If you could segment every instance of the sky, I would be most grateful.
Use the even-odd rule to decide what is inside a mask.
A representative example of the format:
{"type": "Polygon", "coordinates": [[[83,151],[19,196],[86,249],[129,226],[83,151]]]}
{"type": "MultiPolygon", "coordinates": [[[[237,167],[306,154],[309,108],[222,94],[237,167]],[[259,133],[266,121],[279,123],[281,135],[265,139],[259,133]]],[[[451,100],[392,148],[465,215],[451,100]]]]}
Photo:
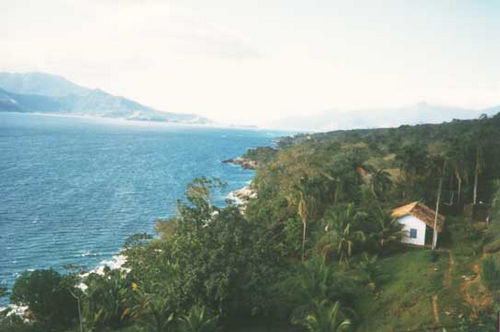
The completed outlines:
{"type": "Polygon", "coordinates": [[[465,1],[430,0],[408,1],[374,0],[361,1],[309,0],[197,0],[85,0],[0,0],[0,71],[16,72],[41,71],[59,75],[81,85],[124,96],[164,111],[199,114],[221,122],[264,126],[281,118],[318,114],[327,109],[350,110],[410,105],[423,101],[436,104],[480,109],[500,103],[500,2],[483,0],[465,1]]]}

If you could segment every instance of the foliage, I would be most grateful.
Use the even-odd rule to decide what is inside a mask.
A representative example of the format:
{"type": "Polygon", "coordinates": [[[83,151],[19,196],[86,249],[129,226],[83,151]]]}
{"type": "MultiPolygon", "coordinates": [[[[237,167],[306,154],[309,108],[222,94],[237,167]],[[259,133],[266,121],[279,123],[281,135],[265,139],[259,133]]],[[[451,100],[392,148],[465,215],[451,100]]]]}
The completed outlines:
{"type": "Polygon", "coordinates": [[[482,274],[484,282],[491,291],[495,292],[499,289],[500,285],[500,270],[497,265],[495,261],[491,256],[482,261],[482,270],[483,274],[482,274]]]}
{"type": "MultiPolygon", "coordinates": [[[[220,180],[202,177],[188,184],[184,198],[177,200],[178,214],[167,220],[157,220],[156,227],[157,235],[135,234],[125,241],[123,254],[128,258],[123,270],[106,270],[103,275],[91,274],[81,280],[75,275],[61,275],[52,270],[26,272],[16,282],[10,299],[15,302],[28,304],[37,324],[46,329],[76,328],[79,308],[82,326],[89,331],[116,329],[159,331],[208,331],[230,329],[242,321],[272,322],[291,330],[290,323],[310,331],[336,331],[354,327],[362,330],[423,329],[435,326],[430,299],[439,293],[442,307],[457,309],[448,320],[458,320],[458,312],[470,312],[457,289],[462,289],[448,264],[452,255],[459,261],[456,274],[465,275],[480,251],[495,252],[499,246],[500,191],[496,182],[500,177],[500,115],[490,118],[431,125],[405,126],[384,129],[341,131],[281,138],[275,148],[268,147],[249,150],[243,157],[257,163],[258,167],[252,186],[258,191],[257,198],[250,201],[244,216],[235,205],[215,206],[212,199],[214,192],[226,188],[220,180]],[[449,254],[406,249],[397,245],[403,235],[402,226],[388,214],[392,208],[417,199],[434,208],[439,194],[442,198],[440,210],[448,216],[439,245],[450,250],[449,254]],[[493,217],[486,232],[476,228],[462,212],[465,204],[476,202],[492,202],[493,217]],[[75,287],[83,282],[87,288],[75,287]]],[[[500,270],[492,257],[483,261],[482,279],[492,292],[497,292],[500,270]]],[[[14,318],[2,319],[0,324],[21,330],[30,328],[14,318]]],[[[462,319],[472,325],[479,322],[462,315],[462,319]]]]}
{"type": "Polygon", "coordinates": [[[352,305],[356,287],[356,282],[352,276],[346,271],[339,268],[334,265],[326,264],[322,259],[310,259],[298,265],[295,270],[280,286],[281,293],[284,295],[283,303],[287,303],[292,310],[292,318],[302,320],[307,314],[316,309],[315,305],[323,300],[327,300],[333,303],[338,301],[346,306],[352,305]]]}
{"type": "Polygon", "coordinates": [[[25,324],[22,318],[14,314],[7,315],[8,311],[8,310],[0,311],[0,332],[36,332],[41,330],[36,327],[29,324],[25,324]]]}
{"type": "Polygon", "coordinates": [[[195,305],[190,309],[188,313],[180,317],[179,331],[184,332],[210,332],[215,330],[216,317],[214,317],[209,314],[204,306],[195,305]]]}
{"type": "Polygon", "coordinates": [[[260,147],[253,149],[249,149],[242,157],[245,159],[253,160],[254,161],[259,165],[267,164],[268,162],[272,161],[278,152],[278,150],[274,148],[270,147],[260,147]]]}
{"type": "Polygon", "coordinates": [[[303,326],[307,331],[314,332],[326,332],[345,331],[351,326],[351,322],[349,319],[345,319],[341,311],[339,302],[335,302],[333,305],[327,300],[320,301],[315,301],[314,305],[314,309],[303,318],[301,319],[294,319],[294,324],[303,326]]]}
{"type": "Polygon", "coordinates": [[[0,298],[8,296],[9,292],[8,294],[8,289],[6,285],[4,284],[0,284],[0,298]]]}
{"type": "Polygon", "coordinates": [[[27,305],[34,318],[36,323],[49,329],[56,329],[68,327],[77,319],[78,311],[76,299],[71,294],[67,287],[67,283],[71,278],[63,276],[54,270],[44,270],[26,271],[17,279],[13,287],[10,298],[13,303],[20,305],[27,305]]]}
{"type": "Polygon", "coordinates": [[[108,326],[114,328],[125,326],[127,322],[123,319],[126,306],[125,299],[130,288],[130,282],[124,272],[120,271],[119,269],[113,270],[106,268],[102,275],[92,273],[86,277],[84,282],[87,287],[86,291],[80,296],[82,313],[82,322],[86,330],[93,331],[101,329],[108,326]]]}
{"type": "Polygon", "coordinates": [[[356,245],[365,241],[366,237],[363,231],[359,229],[356,229],[356,223],[362,214],[356,213],[353,204],[347,204],[333,210],[325,216],[326,227],[325,228],[325,234],[319,242],[324,244],[321,250],[322,255],[326,256],[328,252],[333,251],[338,259],[339,264],[348,263],[351,256],[356,245]]]}

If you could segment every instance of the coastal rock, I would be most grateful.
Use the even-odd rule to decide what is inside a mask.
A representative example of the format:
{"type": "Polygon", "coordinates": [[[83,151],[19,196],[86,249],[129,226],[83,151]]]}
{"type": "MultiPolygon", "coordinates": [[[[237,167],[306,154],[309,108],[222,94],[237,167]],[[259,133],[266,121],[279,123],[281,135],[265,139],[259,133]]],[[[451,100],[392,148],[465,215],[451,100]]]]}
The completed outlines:
{"type": "Polygon", "coordinates": [[[249,186],[245,186],[245,187],[233,191],[229,194],[229,198],[234,200],[239,206],[240,211],[243,215],[246,211],[246,207],[250,200],[255,198],[257,197],[257,193],[254,189],[249,186]]]}
{"type": "Polygon", "coordinates": [[[257,195],[256,191],[249,186],[246,186],[242,188],[237,190],[236,190],[231,193],[234,197],[241,201],[243,204],[247,203],[252,199],[257,197],[257,195]]]}
{"type": "Polygon", "coordinates": [[[222,160],[223,163],[230,163],[239,165],[245,169],[250,169],[255,170],[258,166],[256,161],[247,159],[240,157],[237,158],[222,160]]]}

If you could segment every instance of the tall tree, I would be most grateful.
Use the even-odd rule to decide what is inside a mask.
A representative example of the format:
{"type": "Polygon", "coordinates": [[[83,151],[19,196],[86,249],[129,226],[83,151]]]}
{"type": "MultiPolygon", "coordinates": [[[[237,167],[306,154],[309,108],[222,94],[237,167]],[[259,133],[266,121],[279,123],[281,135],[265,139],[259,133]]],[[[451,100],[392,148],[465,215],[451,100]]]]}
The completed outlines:
{"type": "Polygon", "coordinates": [[[315,197],[311,194],[311,190],[310,190],[307,176],[303,176],[300,180],[298,184],[293,187],[294,192],[293,192],[288,196],[288,200],[290,204],[294,205],[297,209],[297,213],[301,219],[302,225],[302,260],[306,259],[305,258],[305,248],[307,229],[308,218],[311,211],[314,207],[315,197]]]}
{"type": "Polygon", "coordinates": [[[327,243],[321,250],[323,255],[332,250],[335,252],[338,258],[339,264],[347,264],[356,244],[364,241],[366,238],[365,234],[360,230],[353,229],[353,224],[359,216],[355,211],[354,204],[347,204],[347,205],[340,207],[327,216],[326,215],[327,222],[326,233],[324,237],[327,239],[327,243]]]}
{"type": "Polygon", "coordinates": [[[436,144],[429,145],[429,167],[428,169],[430,178],[436,174],[438,175],[438,185],[436,201],[435,213],[433,227],[433,233],[432,250],[436,248],[438,234],[437,227],[437,223],[438,219],[441,200],[443,183],[447,168],[448,163],[449,149],[449,145],[444,142],[434,143],[436,144]]]}
{"type": "Polygon", "coordinates": [[[478,189],[479,176],[484,168],[483,151],[482,144],[478,141],[476,148],[475,158],[474,177],[473,201],[473,205],[477,205],[478,189]]]}

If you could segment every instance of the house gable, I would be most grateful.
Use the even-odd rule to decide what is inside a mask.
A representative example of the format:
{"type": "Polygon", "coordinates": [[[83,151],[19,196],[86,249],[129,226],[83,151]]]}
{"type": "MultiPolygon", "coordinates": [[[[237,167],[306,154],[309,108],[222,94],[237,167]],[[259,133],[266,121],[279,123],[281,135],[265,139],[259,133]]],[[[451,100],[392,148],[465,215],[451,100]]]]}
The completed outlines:
{"type": "Polygon", "coordinates": [[[403,230],[405,234],[401,241],[405,243],[416,245],[421,245],[421,246],[425,245],[426,227],[427,227],[426,223],[414,216],[410,214],[401,217],[397,219],[399,223],[403,225],[403,230]]]}
{"type": "MultiPolygon", "coordinates": [[[[393,209],[391,216],[394,218],[400,218],[409,215],[411,215],[425,223],[428,227],[434,228],[434,221],[436,214],[436,212],[428,207],[424,204],[417,201],[412,203],[401,206],[397,208],[393,209]]],[[[445,218],[442,214],[438,214],[437,219],[437,231],[441,232],[444,224],[445,218]]]]}

